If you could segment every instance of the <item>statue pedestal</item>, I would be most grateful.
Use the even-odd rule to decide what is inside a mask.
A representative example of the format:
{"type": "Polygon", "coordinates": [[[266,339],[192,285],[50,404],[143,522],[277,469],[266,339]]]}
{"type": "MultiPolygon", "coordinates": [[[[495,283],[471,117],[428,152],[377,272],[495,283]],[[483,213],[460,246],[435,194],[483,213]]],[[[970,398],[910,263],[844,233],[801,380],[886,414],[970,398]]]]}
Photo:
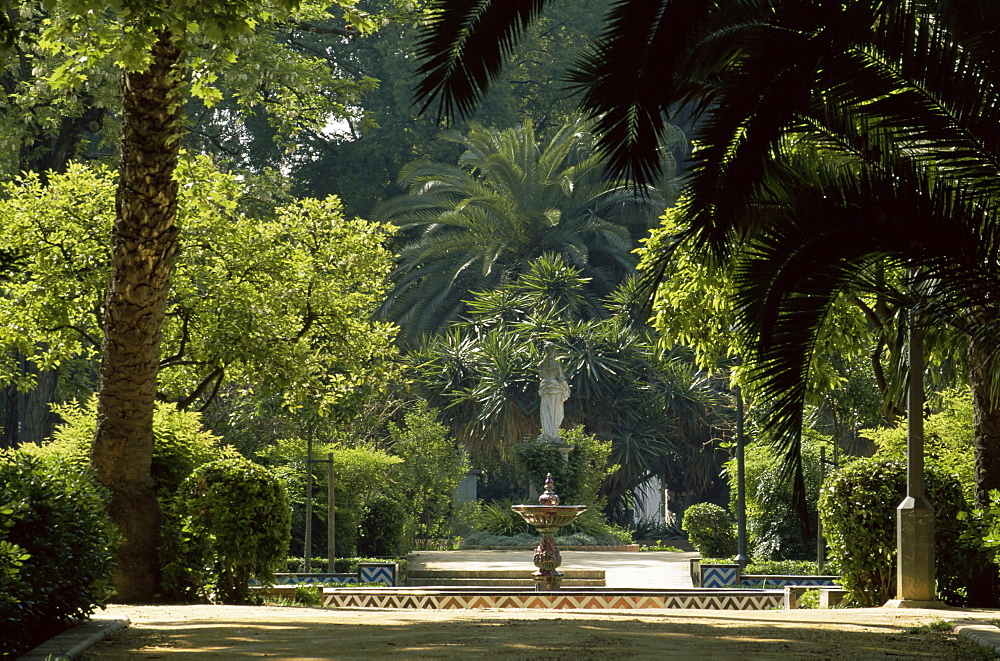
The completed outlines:
{"type": "Polygon", "coordinates": [[[565,463],[568,463],[568,457],[573,448],[571,444],[565,442],[561,437],[557,436],[548,435],[544,433],[538,437],[537,442],[543,444],[552,446],[560,453],[565,463]]]}

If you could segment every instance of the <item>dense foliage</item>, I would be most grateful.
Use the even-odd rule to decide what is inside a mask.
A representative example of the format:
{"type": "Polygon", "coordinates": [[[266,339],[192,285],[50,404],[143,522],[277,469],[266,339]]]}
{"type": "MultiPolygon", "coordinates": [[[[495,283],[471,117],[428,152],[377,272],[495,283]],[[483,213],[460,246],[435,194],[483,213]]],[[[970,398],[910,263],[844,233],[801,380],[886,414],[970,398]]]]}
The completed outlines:
{"type": "MultiPolygon", "coordinates": [[[[158,388],[161,400],[177,402],[183,409],[210,406],[223,382],[253,382],[259,397],[275,396],[288,406],[310,405],[325,411],[377,386],[386,377],[393,329],[369,319],[385,292],[382,277],[389,272],[391,257],[384,244],[391,232],[379,224],[345,218],[337,198],[290,200],[263,178],[221,173],[207,157],[191,157],[180,164],[177,176],[181,183],[178,217],[185,229],[179,248],[190,257],[179,261],[172,276],[171,298],[166,310],[158,388]]],[[[100,346],[100,327],[111,258],[106,238],[114,217],[115,176],[109,169],[73,164],[65,173],[42,176],[30,173],[4,184],[0,212],[0,246],[19,256],[0,285],[0,310],[11,323],[0,327],[0,345],[18,349],[42,370],[79,357],[92,358],[100,346]]],[[[17,361],[0,359],[0,381],[32,378],[18,373],[17,361]]]]}
{"type": "MultiPolygon", "coordinates": [[[[824,483],[819,502],[820,514],[831,560],[839,567],[843,586],[852,592],[857,603],[864,606],[878,606],[895,597],[896,577],[896,509],[906,496],[906,464],[900,459],[875,457],[856,460],[834,474],[824,483]]],[[[964,526],[959,515],[966,507],[961,488],[955,476],[928,464],[925,473],[927,497],[935,509],[935,555],[938,598],[950,604],[963,605],[967,596],[967,588],[973,567],[981,557],[976,551],[979,542],[961,542],[964,526]]]]}
{"type": "Polygon", "coordinates": [[[586,505],[592,507],[600,505],[599,491],[604,479],[617,468],[608,464],[611,453],[611,442],[598,440],[595,436],[586,434],[580,426],[570,430],[560,430],[561,440],[571,447],[566,460],[553,444],[540,443],[534,440],[527,440],[515,447],[515,458],[520,468],[526,473],[529,488],[541,492],[548,474],[552,475],[556,493],[560,496],[562,505],[586,505]]]}
{"type": "Polygon", "coordinates": [[[282,485],[267,469],[244,459],[228,459],[208,463],[197,468],[181,485],[174,504],[175,511],[180,521],[183,538],[182,545],[191,544],[205,552],[202,562],[207,571],[204,577],[217,600],[228,603],[243,603],[249,599],[249,580],[253,578],[262,583],[273,581],[273,574],[281,569],[287,557],[291,526],[289,500],[282,485]]]}
{"type": "MultiPolygon", "coordinates": [[[[355,557],[361,522],[368,504],[384,495],[390,468],[400,462],[399,458],[366,444],[358,443],[353,447],[328,441],[313,443],[313,459],[326,460],[331,453],[334,461],[335,529],[335,557],[355,557]]],[[[292,553],[299,556],[304,549],[306,470],[305,462],[308,442],[300,437],[279,440],[261,456],[269,464],[284,486],[291,499],[293,536],[292,553]]],[[[326,464],[313,464],[314,493],[313,546],[311,555],[326,555],[326,535],[317,531],[325,531],[328,518],[326,493],[328,488],[326,464]]]]}
{"type": "MultiPolygon", "coordinates": [[[[200,414],[192,411],[181,411],[169,404],[158,404],[154,410],[153,423],[155,442],[151,469],[154,485],[160,498],[167,499],[174,494],[183,480],[197,467],[208,462],[237,456],[236,451],[223,443],[221,439],[203,428],[200,414]]],[[[54,410],[63,421],[55,427],[52,439],[40,445],[26,445],[25,450],[40,456],[54,456],[63,458],[78,471],[84,470],[88,463],[90,448],[96,425],[96,400],[91,398],[85,402],[70,402],[55,406],[54,410]]]]}
{"type": "Polygon", "coordinates": [[[358,539],[358,552],[363,555],[374,557],[397,557],[406,554],[406,527],[404,523],[410,518],[404,505],[395,500],[387,498],[380,498],[369,503],[362,519],[360,535],[358,539]]]}
{"type": "Polygon", "coordinates": [[[716,439],[720,424],[718,384],[693,368],[686,352],[660,346],[641,321],[629,282],[601,306],[603,318],[586,318],[587,295],[580,272],[555,255],[533,261],[519,279],[497,290],[476,294],[470,302],[470,321],[451,327],[447,333],[429,339],[408,357],[420,393],[441,410],[458,440],[467,445],[476,459],[492,456],[507,457],[515,444],[539,434],[538,366],[542,357],[541,340],[554,342],[572,394],[565,403],[564,428],[582,424],[585,432],[611,442],[610,464],[619,467],[603,481],[602,490],[612,510],[626,518],[628,495],[639,485],[657,475],[673,491],[711,497],[717,483],[722,454],[716,439]]]}
{"type": "Polygon", "coordinates": [[[713,558],[731,556],[735,554],[737,542],[733,523],[725,509],[713,503],[697,503],[687,508],[683,514],[682,527],[687,533],[689,539],[699,554],[704,557],[713,558]]]}
{"type": "MultiPolygon", "coordinates": [[[[971,505],[974,501],[975,479],[975,466],[973,408],[969,391],[965,389],[953,389],[937,395],[939,402],[934,413],[926,416],[923,422],[924,432],[924,456],[942,470],[958,476],[966,501],[971,505]]],[[[877,455],[896,458],[905,458],[908,428],[906,420],[900,420],[894,427],[861,430],[863,435],[873,440],[877,448],[877,455]]]]}
{"type": "Polygon", "coordinates": [[[453,493],[469,470],[467,451],[450,437],[446,426],[436,420],[436,411],[421,405],[405,415],[402,425],[390,424],[391,450],[402,461],[391,467],[388,475],[389,487],[386,491],[400,506],[405,514],[395,522],[405,542],[401,550],[408,551],[416,538],[428,539],[451,536],[450,521],[453,511],[453,493]]]}
{"type": "Polygon", "coordinates": [[[667,202],[657,188],[638,189],[622,181],[609,180],[603,175],[601,157],[593,148],[585,122],[567,122],[547,141],[536,135],[533,123],[502,130],[474,125],[467,133],[447,135],[464,148],[457,165],[417,161],[402,169],[399,182],[409,193],[386,201],[375,209],[375,218],[396,223],[404,235],[415,237],[401,248],[398,267],[392,272],[393,289],[381,310],[387,319],[397,321],[413,343],[424,333],[440,332],[465,314],[471,293],[493,290],[525,272],[529,263],[545,255],[558,255],[583,276],[585,298],[593,308],[599,297],[606,296],[631,273],[637,260],[632,252],[667,202]]]}
{"type": "MultiPolygon", "coordinates": [[[[815,546],[802,538],[802,529],[795,512],[791,486],[783,473],[780,457],[767,443],[759,442],[748,444],[745,453],[745,493],[748,553],[755,561],[803,559],[815,556],[815,546]]],[[[803,442],[802,456],[808,505],[811,517],[814,522],[820,487],[820,445],[826,441],[809,433],[803,442]]],[[[731,459],[726,465],[731,507],[734,511],[737,498],[737,478],[736,459],[731,459]]]]}
{"type": "Polygon", "coordinates": [[[71,618],[88,616],[111,596],[112,552],[115,536],[105,510],[107,495],[88,474],[57,457],[37,457],[25,452],[14,451],[0,454],[0,565],[0,647],[5,652],[17,652],[27,633],[52,631],[54,626],[71,618]]]}

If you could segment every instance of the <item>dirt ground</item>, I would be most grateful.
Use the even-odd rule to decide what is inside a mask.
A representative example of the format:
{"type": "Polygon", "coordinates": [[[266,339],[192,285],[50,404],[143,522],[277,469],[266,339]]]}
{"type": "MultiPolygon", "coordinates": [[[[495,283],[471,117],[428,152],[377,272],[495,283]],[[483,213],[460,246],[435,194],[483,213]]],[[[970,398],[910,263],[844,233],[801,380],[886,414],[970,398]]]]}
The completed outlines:
{"type": "Polygon", "coordinates": [[[132,626],[88,650],[83,659],[176,659],[195,655],[205,658],[336,659],[377,659],[402,655],[410,659],[473,658],[489,657],[531,659],[694,658],[703,659],[764,658],[928,658],[933,659],[996,658],[996,654],[952,634],[933,630],[942,628],[941,621],[989,623],[1000,615],[996,612],[889,609],[758,611],[659,610],[638,611],[412,610],[349,610],[291,607],[192,606],[110,606],[106,615],[130,617],[132,626]]]}

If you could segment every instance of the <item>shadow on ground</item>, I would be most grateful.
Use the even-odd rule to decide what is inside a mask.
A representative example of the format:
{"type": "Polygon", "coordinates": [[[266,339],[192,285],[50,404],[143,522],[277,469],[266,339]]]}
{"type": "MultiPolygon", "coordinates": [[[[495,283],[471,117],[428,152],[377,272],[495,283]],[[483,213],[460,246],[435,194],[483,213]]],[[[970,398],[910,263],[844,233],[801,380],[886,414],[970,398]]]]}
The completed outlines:
{"type": "Polygon", "coordinates": [[[308,613],[310,621],[297,621],[293,616],[268,622],[221,619],[188,619],[178,622],[136,622],[130,629],[90,649],[84,659],[141,658],[173,659],[189,656],[224,658],[320,659],[405,657],[413,659],[432,658],[612,659],[617,658],[777,658],[792,657],[869,659],[891,657],[944,659],[993,658],[982,649],[950,634],[883,624],[829,626],[815,621],[734,619],[722,615],[698,617],[697,621],[658,614],[595,617],[580,613],[561,615],[548,612],[544,618],[491,612],[465,613],[455,619],[427,621],[395,611],[351,611],[346,622],[343,611],[316,611],[312,609],[282,609],[308,613]]]}

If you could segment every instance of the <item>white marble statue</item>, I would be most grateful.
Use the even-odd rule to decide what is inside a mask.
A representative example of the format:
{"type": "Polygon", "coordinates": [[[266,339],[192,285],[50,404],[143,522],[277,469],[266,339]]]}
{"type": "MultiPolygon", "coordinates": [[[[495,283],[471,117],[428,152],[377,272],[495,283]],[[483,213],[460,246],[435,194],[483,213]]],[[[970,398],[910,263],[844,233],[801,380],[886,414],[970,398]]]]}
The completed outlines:
{"type": "Polygon", "coordinates": [[[560,439],[558,431],[564,416],[564,403],[571,393],[561,366],[555,355],[555,345],[549,341],[544,346],[545,356],[540,365],[539,372],[540,382],[538,391],[541,399],[540,410],[541,425],[542,429],[540,439],[551,439],[556,441],[560,439]]]}

